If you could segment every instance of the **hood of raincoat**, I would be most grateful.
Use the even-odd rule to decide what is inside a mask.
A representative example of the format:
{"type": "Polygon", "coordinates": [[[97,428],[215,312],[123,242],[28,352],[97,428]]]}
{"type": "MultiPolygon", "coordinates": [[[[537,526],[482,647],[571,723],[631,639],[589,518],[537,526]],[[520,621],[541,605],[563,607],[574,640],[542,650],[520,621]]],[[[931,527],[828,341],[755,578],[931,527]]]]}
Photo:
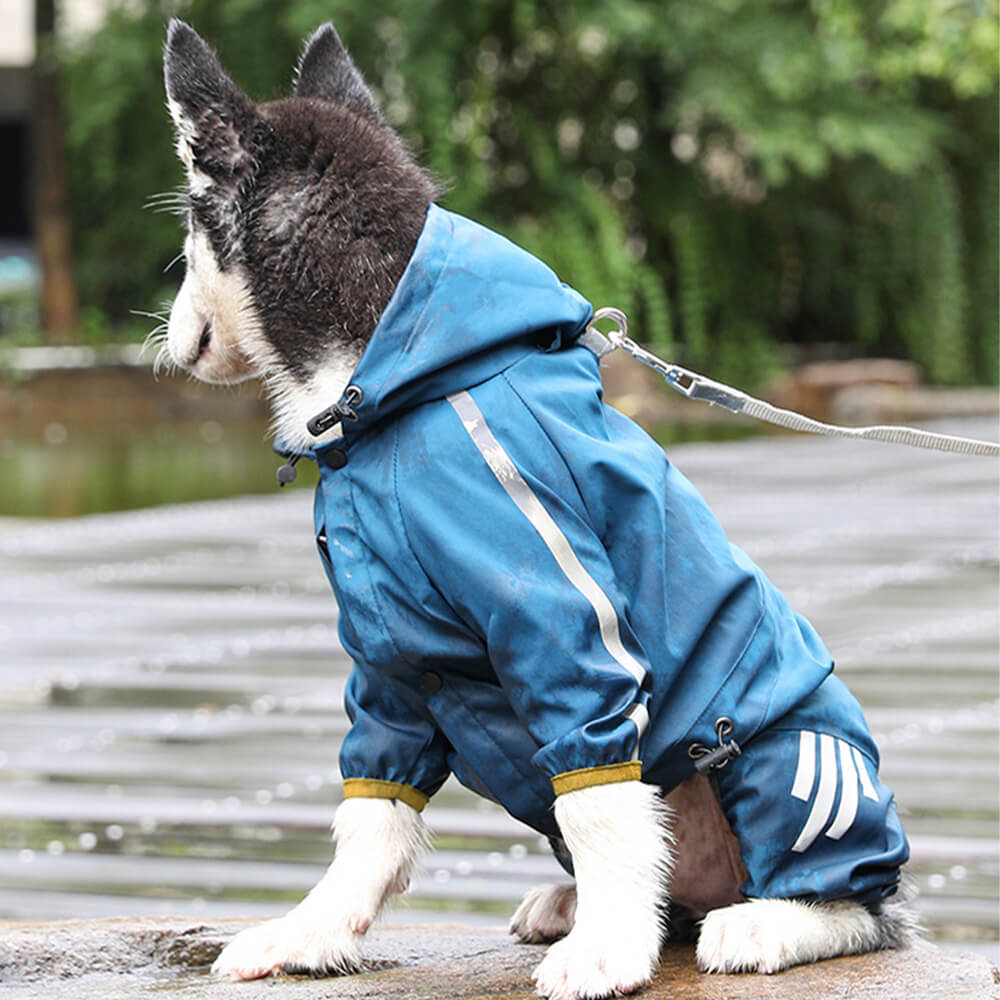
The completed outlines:
{"type": "Polygon", "coordinates": [[[537,258],[491,230],[432,204],[413,254],[352,377],[351,384],[363,391],[361,403],[347,402],[359,418],[343,427],[348,438],[400,411],[483,382],[513,364],[522,355],[539,349],[558,350],[571,344],[582,333],[593,312],[590,303],[537,258]]]}

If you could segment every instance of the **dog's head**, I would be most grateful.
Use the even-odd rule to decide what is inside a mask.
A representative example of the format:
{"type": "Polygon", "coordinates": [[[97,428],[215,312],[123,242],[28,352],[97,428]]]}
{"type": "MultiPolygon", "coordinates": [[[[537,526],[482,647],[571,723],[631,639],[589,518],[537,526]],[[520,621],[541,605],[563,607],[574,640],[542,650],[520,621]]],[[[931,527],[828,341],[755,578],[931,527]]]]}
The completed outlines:
{"type": "Polygon", "coordinates": [[[255,105],[229,78],[212,49],[187,25],[176,19],[170,23],[165,52],[166,99],[177,133],[176,147],[187,173],[186,277],[171,309],[167,340],[171,360],[206,382],[235,382],[259,374],[280,397],[300,395],[330,366],[348,371],[356,363],[411,254],[435,189],[393,130],[384,122],[374,99],[331,24],[320,26],[305,46],[294,78],[293,97],[255,105]]]}

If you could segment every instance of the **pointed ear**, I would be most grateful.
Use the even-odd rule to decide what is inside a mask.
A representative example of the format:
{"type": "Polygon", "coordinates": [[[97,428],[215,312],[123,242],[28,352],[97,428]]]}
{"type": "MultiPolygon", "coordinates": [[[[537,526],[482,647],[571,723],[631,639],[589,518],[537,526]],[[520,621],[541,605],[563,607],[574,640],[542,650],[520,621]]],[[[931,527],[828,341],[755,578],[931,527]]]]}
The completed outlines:
{"type": "Polygon", "coordinates": [[[212,182],[234,186],[253,163],[252,138],[259,120],[253,104],[225,73],[214,51],[186,24],[175,17],[169,24],[164,57],[164,76],[169,109],[177,130],[177,153],[187,167],[191,185],[205,187],[212,182]]]}
{"type": "Polygon", "coordinates": [[[328,22],[316,29],[304,48],[298,64],[294,85],[295,96],[325,98],[347,105],[376,118],[381,118],[377,104],[332,24],[328,22]]]}

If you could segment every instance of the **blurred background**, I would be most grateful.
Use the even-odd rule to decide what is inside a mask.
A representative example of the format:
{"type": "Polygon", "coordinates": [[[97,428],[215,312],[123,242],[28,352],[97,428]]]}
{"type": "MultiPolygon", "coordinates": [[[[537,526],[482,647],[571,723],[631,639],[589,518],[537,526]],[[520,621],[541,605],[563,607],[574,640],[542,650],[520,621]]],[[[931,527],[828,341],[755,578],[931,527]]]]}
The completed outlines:
{"type": "MultiPolygon", "coordinates": [[[[709,0],[691,5],[634,1],[372,0],[364,5],[328,0],[0,0],[0,139],[4,153],[0,233],[0,417],[11,433],[2,455],[16,473],[0,482],[0,511],[67,514],[268,488],[271,473],[249,459],[266,426],[253,386],[230,397],[127,371],[140,358],[138,348],[181,281],[179,220],[164,197],[183,181],[164,107],[160,66],[165,22],[179,13],[215,44],[236,82],[259,100],[285,95],[303,38],[325,19],[333,19],[393,123],[447,188],[444,205],[493,226],[543,258],[594,302],[625,308],[636,336],[682,363],[824,417],[909,419],[954,412],[995,412],[995,393],[968,391],[998,379],[997,0],[709,0]],[[81,352],[39,350],[61,344],[81,345],[81,352]],[[894,365],[837,363],[890,358],[894,365]],[[47,455],[57,456],[57,472],[45,473],[47,455]]],[[[648,418],[673,437],[687,412],[672,420],[655,409],[648,418]]]]}
{"type": "MultiPolygon", "coordinates": [[[[997,438],[998,322],[998,6],[995,0],[708,0],[688,4],[611,0],[187,0],[0,0],[0,916],[47,917],[170,912],[277,912],[312,884],[328,851],[323,834],[340,791],[336,760],[346,662],[336,640],[335,611],[311,543],[307,468],[288,494],[275,495],[265,407],[255,384],[224,392],[154,372],[141,343],[163,316],[182,277],[180,224],[163,196],[182,184],[162,92],[161,55],[166,19],[179,14],[216,46],[233,79],[257,100],[286,95],[302,40],[322,21],[333,20],[392,122],[447,188],[442,204],[494,227],[543,258],[595,303],[623,307],[636,337],[672,359],[816,416],[856,422],[941,421],[958,433],[997,438]]],[[[718,508],[728,529],[817,622],[870,715],[911,833],[922,908],[936,938],[997,953],[997,484],[994,463],[781,437],[735,441],[756,429],[669,395],[638,366],[614,362],[606,375],[609,398],[657,434],[718,508]]],[[[408,913],[494,920],[526,886],[559,873],[530,833],[449,783],[428,811],[440,842],[408,913]]]]}

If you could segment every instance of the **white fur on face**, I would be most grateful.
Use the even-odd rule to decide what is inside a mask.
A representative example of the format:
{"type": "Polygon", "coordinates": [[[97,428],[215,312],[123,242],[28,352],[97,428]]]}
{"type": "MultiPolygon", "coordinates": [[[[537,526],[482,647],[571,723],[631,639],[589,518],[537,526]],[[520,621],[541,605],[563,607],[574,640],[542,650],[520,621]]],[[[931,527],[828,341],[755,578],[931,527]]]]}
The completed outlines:
{"type": "Polygon", "coordinates": [[[575,790],[557,797],[554,811],[561,833],[572,857],[576,880],[577,904],[573,928],[564,939],[552,945],[533,975],[539,995],[555,1000],[574,1000],[581,997],[600,997],[631,993],[651,980],[656,967],[661,939],[660,908],[667,894],[673,860],[670,839],[670,812],[655,788],[635,780],[575,790]]]}
{"type": "Polygon", "coordinates": [[[215,973],[235,979],[255,979],[285,970],[308,972],[355,972],[361,967],[360,941],[390,897],[407,889],[417,859],[427,844],[428,834],[419,813],[404,803],[381,799],[351,798],[338,807],[334,828],[337,855],[324,876],[307,897],[284,917],[239,933],[220,955],[212,967],[215,973]]]}
{"type": "Polygon", "coordinates": [[[167,346],[173,362],[205,382],[227,384],[243,381],[259,373],[266,348],[260,322],[246,278],[240,267],[235,265],[222,272],[206,235],[196,231],[185,240],[186,277],[172,306],[168,325],[167,346]]]}
{"type": "Polygon", "coordinates": [[[304,382],[291,375],[266,337],[243,267],[235,263],[222,272],[207,236],[196,230],[185,239],[186,276],[171,309],[166,343],[172,362],[204,381],[217,384],[234,384],[255,376],[263,379],[274,408],[273,430],[283,446],[298,452],[335,439],[341,432],[338,424],[316,439],[307,430],[307,421],[341,398],[364,349],[360,346],[354,351],[331,351],[330,357],[304,382]],[[207,327],[209,338],[204,351],[200,346],[207,327]]]}

